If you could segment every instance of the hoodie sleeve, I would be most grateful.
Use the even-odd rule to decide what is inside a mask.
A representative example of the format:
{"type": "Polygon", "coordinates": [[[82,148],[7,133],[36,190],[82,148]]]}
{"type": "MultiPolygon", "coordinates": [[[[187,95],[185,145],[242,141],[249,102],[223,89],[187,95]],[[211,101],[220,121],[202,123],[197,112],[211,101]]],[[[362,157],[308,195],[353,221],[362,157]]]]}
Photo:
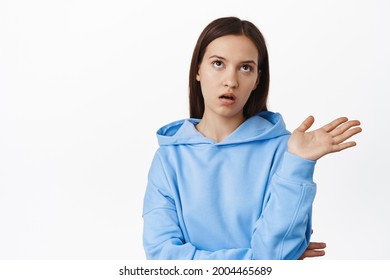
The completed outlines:
{"type": "Polygon", "coordinates": [[[212,252],[203,250],[198,250],[194,245],[187,241],[189,238],[185,236],[185,231],[182,230],[177,213],[177,208],[175,204],[174,194],[170,188],[163,166],[157,153],[153,160],[149,175],[144,201],[143,220],[144,220],[143,239],[143,243],[147,259],[180,259],[184,260],[199,259],[205,260],[210,259],[252,259],[252,250],[249,248],[225,249],[212,252]]]}
{"type": "Polygon", "coordinates": [[[267,202],[264,207],[261,215],[255,226],[252,238],[251,245],[254,259],[298,259],[306,249],[309,243],[311,234],[311,227],[312,205],[316,191],[316,185],[313,181],[313,176],[315,161],[307,160],[289,153],[285,152],[283,156],[280,168],[271,178],[268,188],[267,202]]]}

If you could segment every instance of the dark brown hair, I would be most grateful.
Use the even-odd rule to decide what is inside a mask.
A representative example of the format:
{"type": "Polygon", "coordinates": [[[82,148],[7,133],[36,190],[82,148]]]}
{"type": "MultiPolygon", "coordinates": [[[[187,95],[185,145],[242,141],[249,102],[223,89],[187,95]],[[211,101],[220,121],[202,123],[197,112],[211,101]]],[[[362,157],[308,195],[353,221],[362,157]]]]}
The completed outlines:
{"type": "Polygon", "coordinates": [[[269,70],[268,53],[263,36],[257,27],[251,22],[234,17],[223,17],[215,20],[208,24],[202,32],[199,37],[193,53],[190,69],[189,78],[189,95],[190,117],[199,119],[203,117],[204,109],[204,101],[199,81],[195,79],[207,47],[213,40],[226,35],[246,35],[255,45],[259,54],[258,59],[259,83],[256,88],[252,92],[248,100],[243,109],[244,118],[248,118],[262,111],[267,111],[266,105],[268,96],[269,84],[269,70]]]}

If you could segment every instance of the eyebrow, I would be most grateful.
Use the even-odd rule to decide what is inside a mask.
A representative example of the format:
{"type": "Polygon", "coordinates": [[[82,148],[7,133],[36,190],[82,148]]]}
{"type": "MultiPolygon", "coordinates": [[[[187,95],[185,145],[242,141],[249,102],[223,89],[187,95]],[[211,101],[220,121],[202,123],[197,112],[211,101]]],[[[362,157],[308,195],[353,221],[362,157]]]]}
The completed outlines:
{"type": "MultiPolygon", "coordinates": [[[[211,56],[207,59],[216,58],[217,58],[221,60],[225,60],[226,61],[227,59],[223,57],[217,55],[213,55],[211,56]]],[[[244,60],[246,61],[241,61],[241,63],[250,63],[256,65],[258,64],[254,61],[252,60],[244,60]]]]}

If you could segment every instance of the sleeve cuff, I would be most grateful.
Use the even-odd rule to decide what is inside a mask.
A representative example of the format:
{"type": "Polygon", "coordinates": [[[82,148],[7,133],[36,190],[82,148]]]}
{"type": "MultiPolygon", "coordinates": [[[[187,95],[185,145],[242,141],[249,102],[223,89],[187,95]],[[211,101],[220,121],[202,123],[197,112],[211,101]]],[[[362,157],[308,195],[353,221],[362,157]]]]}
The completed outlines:
{"type": "Polygon", "coordinates": [[[316,161],[305,159],[301,157],[295,155],[288,152],[285,152],[283,159],[281,168],[278,174],[281,177],[293,181],[298,181],[303,182],[313,183],[313,177],[316,161]]]}

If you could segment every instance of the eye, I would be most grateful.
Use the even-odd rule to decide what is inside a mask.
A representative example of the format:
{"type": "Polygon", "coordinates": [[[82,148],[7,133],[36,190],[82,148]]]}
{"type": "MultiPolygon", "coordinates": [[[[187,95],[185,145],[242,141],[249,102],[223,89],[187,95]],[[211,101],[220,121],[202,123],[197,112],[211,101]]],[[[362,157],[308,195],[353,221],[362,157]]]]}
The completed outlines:
{"type": "Polygon", "coordinates": [[[245,64],[241,66],[241,69],[245,72],[251,72],[253,68],[251,68],[253,67],[247,64],[245,64]]]}
{"type": "Polygon", "coordinates": [[[212,64],[215,68],[219,69],[223,68],[223,64],[224,65],[222,61],[220,60],[216,60],[212,62],[212,64]]]}

